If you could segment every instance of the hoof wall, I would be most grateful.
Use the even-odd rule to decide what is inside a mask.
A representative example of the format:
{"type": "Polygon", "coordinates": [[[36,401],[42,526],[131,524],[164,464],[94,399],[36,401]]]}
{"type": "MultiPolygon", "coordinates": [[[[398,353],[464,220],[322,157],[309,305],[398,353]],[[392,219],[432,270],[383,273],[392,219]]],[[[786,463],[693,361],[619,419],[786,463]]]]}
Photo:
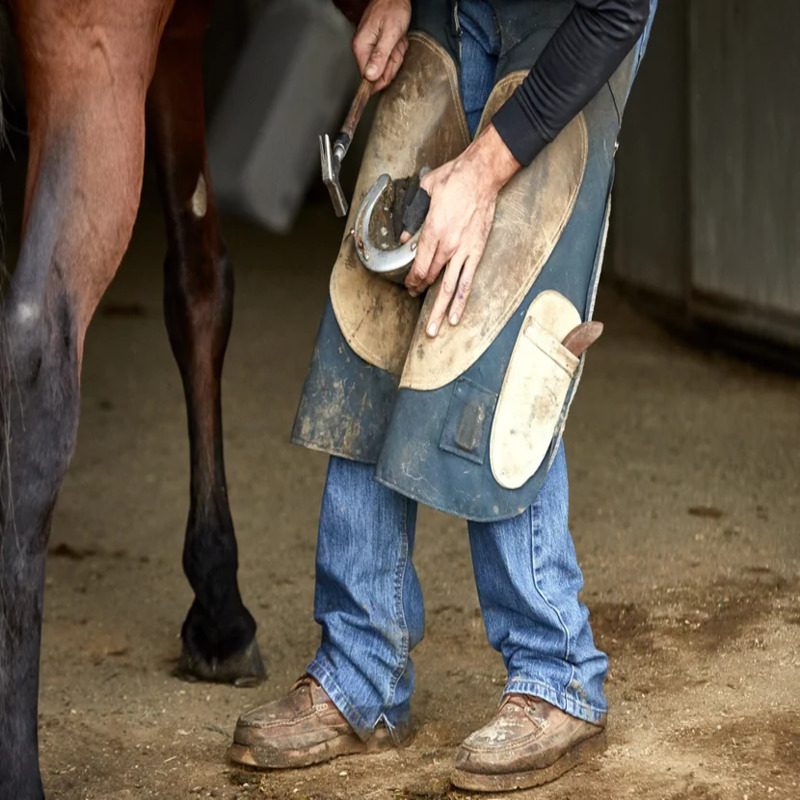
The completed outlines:
{"type": "Polygon", "coordinates": [[[223,660],[207,660],[190,653],[184,643],[178,663],[173,671],[173,675],[183,680],[194,682],[199,681],[230,684],[242,688],[255,687],[267,679],[266,671],[255,638],[245,649],[223,660]]]}

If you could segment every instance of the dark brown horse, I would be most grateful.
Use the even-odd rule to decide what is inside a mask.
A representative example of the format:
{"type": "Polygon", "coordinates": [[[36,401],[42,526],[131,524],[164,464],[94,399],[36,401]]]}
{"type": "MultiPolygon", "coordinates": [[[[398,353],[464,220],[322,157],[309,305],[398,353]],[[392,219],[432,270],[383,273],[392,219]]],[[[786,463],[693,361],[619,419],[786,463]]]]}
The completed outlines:
{"type": "Polygon", "coordinates": [[[181,671],[196,678],[245,684],[257,682],[265,676],[255,637],[256,623],[242,602],[237,582],[237,549],[227,496],[223,458],[220,377],[232,316],[233,274],[222,240],[206,158],[200,50],[212,0],[10,0],[11,16],[22,62],[29,123],[29,157],[20,256],[0,309],[0,714],[0,800],[24,800],[42,797],[37,748],[37,698],[45,561],[51,514],[76,442],[82,353],[87,326],[127,247],[139,201],[142,181],[146,123],[154,145],[168,234],[163,304],[170,341],[183,379],[191,445],[191,499],[182,564],[196,596],[182,628],[181,671]]]}

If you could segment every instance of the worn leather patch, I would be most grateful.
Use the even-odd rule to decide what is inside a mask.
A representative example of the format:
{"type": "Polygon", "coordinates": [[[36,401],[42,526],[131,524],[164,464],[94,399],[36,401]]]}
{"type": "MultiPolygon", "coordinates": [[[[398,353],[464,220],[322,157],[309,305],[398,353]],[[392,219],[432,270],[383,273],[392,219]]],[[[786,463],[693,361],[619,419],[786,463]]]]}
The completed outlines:
{"type": "MultiPolygon", "coordinates": [[[[386,173],[396,179],[415,174],[424,166],[437,167],[461,153],[469,145],[469,133],[459,94],[456,66],[445,50],[426,34],[410,33],[409,47],[398,75],[381,98],[367,144],[351,206],[346,231],[352,228],[356,212],[367,191],[381,174],[386,173]]],[[[356,257],[352,238],[346,233],[333,270],[330,286],[330,296],[336,318],[346,342],[364,360],[395,375],[401,374],[422,303],[421,299],[411,297],[405,289],[367,272],[356,257]]]]}
{"type": "MultiPolygon", "coordinates": [[[[588,132],[582,112],[537,157],[532,164],[519,172],[503,189],[498,199],[494,225],[483,257],[475,275],[467,307],[459,324],[455,328],[445,323],[434,340],[424,334],[428,318],[441,281],[429,289],[419,318],[399,386],[420,390],[437,389],[449,383],[465,372],[488,348],[519,306],[547,261],[572,214],[585,171],[588,155],[588,132]]],[[[483,128],[525,76],[527,72],[516,72],[504,78],[495,86],[485,108],[481,123],[483,128]]]]}
{"type": "Polygon", "coordinates": [[[555,291],[544,291],[530,304],[514,348],[499,397],[491,433],[490,458],[492,472],[499,485],[507,489],[518,489],[536,473],[547,454],[556,431],[573,377],[579,365],[579,359],[561,344],[566,336],[581,322],[580,314],[568,298],[555,291]]]}

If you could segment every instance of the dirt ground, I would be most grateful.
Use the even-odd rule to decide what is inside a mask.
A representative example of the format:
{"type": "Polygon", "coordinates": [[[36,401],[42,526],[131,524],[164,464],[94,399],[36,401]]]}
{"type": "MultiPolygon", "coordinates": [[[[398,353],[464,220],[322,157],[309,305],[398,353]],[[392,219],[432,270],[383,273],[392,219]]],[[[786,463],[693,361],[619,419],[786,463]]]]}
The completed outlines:
{"type": "MultiPolygon", "coordinates": [[[[288,436],[326,292],[327,275],[340,231],[325,203],[309,205],[291,238],[274,237],[232,219],[225,228],[237,271],[236,313],[224,384],[225,441],[230,493],[240,548],[242,592],[259,625],[259,640],[270,671],[268,683],[251,690],[179,682],[169,674],[179,650],[178,632],[191,596],[180,565],[188,492],[188,452],[182,394],[162,323],[160,275],[164,241],[153,199],[147,196],[130,251],[89,333],[83,381],[82,418],[78,447],[55,516],[48,569],[41,680],[41,760],[48,797],[102,800],[129,798],[457,798],[446,778],[458,741],[489,718],[504,681],[502,661],[488,645],[481,622],[463,523],[428,510],[421,514],[416,559],[427,603],[427,635],[417,652],[416,741],[404,752],[341,760],[304,771],[261,774],[231,767],[224,758],[236,717],[244,708],[278,696],[300,675],[315,649],[318,634],[312,615],[315,534],[326,458],[289,445],[288,436]]],[[[566,434],[572,488],[571,523],[586,582],[584,596],[600,646],[611,655],[609,751],[549,787],[515,795],[546,800],[593,798],[715,799],[800,798],[800,380],[689,346],[645,319],[607,285],[596,314],[607,331],[592,352],[566,434]]]]}

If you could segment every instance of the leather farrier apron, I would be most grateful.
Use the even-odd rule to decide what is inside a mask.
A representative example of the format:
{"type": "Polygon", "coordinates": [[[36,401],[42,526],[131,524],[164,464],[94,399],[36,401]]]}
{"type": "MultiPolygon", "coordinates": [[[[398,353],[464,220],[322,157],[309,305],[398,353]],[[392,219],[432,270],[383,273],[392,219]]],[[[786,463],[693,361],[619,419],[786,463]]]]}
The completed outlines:
{"type": "MultiPolygon", "coordinates": [[[[543,151],[505,186],[498,198],[495,221],[461,321],[455,328],[445,324],[434,340],[424,332],[438,283],[423,298],[412,298],[405,289],[368,273],[356,257],[352,238],[345,234],[331,277],[330,294],[293,430],[293,442],[349,459],[376,464],[376,480],[402,494],[443,511],[480,522],[521,514],[536,498],[557,449],[584,363],[561,343],[575,326],[591,318],[607,229],[614,156],[622,112],[634,74],[633,50],[606,85],[543,151]]],[[[360,200],[381,173],[402,177],[450,161],[468,146],[470,139],[459,92],[457,17],[449,0],[416,3],[408,47],[401,70],[381,98],[364,156],[346,229],[350,231],[360,200]]],[[[566,0],[495,2],[502,43],[495,83],[478,129],[478,134],[523,79],[574,4],[566,0]]]]}

